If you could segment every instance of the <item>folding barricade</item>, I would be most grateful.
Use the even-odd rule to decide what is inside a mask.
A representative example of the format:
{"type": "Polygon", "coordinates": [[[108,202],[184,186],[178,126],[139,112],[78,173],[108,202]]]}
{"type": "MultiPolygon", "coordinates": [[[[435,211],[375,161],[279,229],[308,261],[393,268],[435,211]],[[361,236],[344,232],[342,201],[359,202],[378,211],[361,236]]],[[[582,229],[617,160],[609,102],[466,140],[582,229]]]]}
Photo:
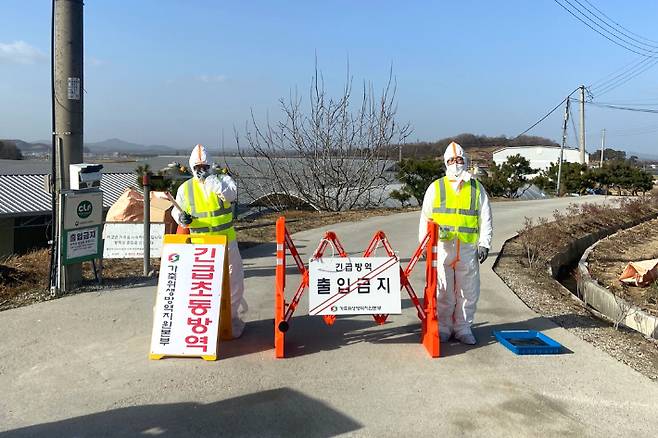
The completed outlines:
{"type": "MultiPolygon", "coordinates": [[[[417,311],[417,315],[421,322],[421,341],[431,357],[439,357],[439,334],[436,301],[437,275],[437,224],[429,220],[426,234],[414,253],[405,269],[400,266],[400,286],[406,290],[417,311]],[[426,279],[422,304],[409,281],[410,275],[424,251],[426,255],[426,279]]],[[[292,317],[304,292],[309,285],[309,269],[302,260],[285,225],[285,217],[281,216],[276,222],[276,254],[274,340],[276,358],[285,358],[285,334],[290,327],[292,317]],[[286,257],[288,252],[293,258],[302,278],[291,301],[285,301],[286,274],[286,257]]],[[[385,234],[381,231],[377,231],[363,254],[363,258],[373,256],[380,242],[389,257],[397,258],[385,234]]],[[[321,258],[329,243],[333,244],[340,257],[348,257],[336,234],[328,231],[313,254],[314,259],[321,258]]],[[[377,314],[372,316],[377,324],[384,324],[389,315],[377,314]]],[[[332,325],[335,321],[336,315],[322,315],[326,325],[332,325]]]]}

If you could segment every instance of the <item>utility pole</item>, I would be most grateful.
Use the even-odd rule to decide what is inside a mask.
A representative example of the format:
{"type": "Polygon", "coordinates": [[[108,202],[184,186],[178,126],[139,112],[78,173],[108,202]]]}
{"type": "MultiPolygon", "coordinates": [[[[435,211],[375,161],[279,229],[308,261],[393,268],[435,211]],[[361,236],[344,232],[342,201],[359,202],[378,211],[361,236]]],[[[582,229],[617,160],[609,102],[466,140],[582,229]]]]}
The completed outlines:
{"type": "Polygon", "coordinates": [[[53,131],[55,170],[55,188],[57,196],[56,209],[56,233],[57,263],[59,279],[57,288],[61,290],[70,290],[81,281],[81,264],[63,265],[60,248],[63,230],[63,199],[61,192],[70,188],[70,180],[69,165],[83,162],[83,0],[53,0],[53,54],[53,91],[54,133],[53,131]]]}
{"type": "Polygon", "coordinates": [[[585,165],[585,145],[586,141],[585,134],[585,86],[581,84],[580,89],[580,150],[580,163],[585,165]]]}
{"type": "Polygon", "coordinates": [[[605,143],[605,129],[606,128],[602,129],[601,152],[600,161],[600,168],[603,168],[604,155],[605,143]]]}
{"type": "Polygon", "coordinates": [[[567,135],[567,125],[569,117],[569,113],[570,97],[567,97],[566,101],[564,117],[563,128],[562,141],[560,150],[558,166],[557,185],[556,192],[558,197],[560,196],[560,192],[561,174],[563,158],[563,152],[565,147],[567,135]]]}

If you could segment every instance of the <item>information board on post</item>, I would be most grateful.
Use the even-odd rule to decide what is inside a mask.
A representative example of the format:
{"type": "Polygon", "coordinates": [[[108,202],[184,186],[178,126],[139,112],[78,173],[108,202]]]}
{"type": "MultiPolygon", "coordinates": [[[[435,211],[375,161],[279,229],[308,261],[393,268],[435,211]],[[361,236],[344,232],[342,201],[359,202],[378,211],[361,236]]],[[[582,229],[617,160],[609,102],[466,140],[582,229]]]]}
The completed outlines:
{"type": "Polygon", "coordinates": [[[102,249],[101,229],[103,192],[99,190],[64,191],[62,195],[64,210],[64,226],[62,232],[61,248],[63,257],[63,264],[69,264],[78,263],[95,259],[101,257],[102,249]]]}
{"type": "MultiPolygon", "coordinates": [[[[123,258],[143,258],[144,254],[144,244],[143,240],[144,228],[142,223],[105,223],[103,233],[104,244],[103,249],[103,256],[106,259],[123,258]]],[[[165,223],[152,223],[150,227],[150,252],[152,258],[160,258],[162,253],[162,248],[165,231],[165,223]]]]}
{"type": "Polygon", "coordinates": [[[224,236],[216,236],[220,243],[206,244],[166,243],[163,247],[154,313],[150,355],[150,359],[157,359],[167,356],[192,356],[201,357],[207,360],[215,360],[217,356],[217,348],[220,323],[220,307],[222,295],[226,293],[225,269],[226,241],[224,236]]]}
{"type": "Polygon", "coordinates": [[[396,257],[351,257],[349,258],[329,258],[311,259],[309,265],[309,315],[348,315],[371,314],[401,314],[400,265],[396,257]]]}
{"type": "Polygon", "coordinates": [[[70,230],[65,230],[63,244],[63,253],[65,264],[77,263],[98,258],[101,251],[100,226],[95,226],[91,227],[70,230]]]}

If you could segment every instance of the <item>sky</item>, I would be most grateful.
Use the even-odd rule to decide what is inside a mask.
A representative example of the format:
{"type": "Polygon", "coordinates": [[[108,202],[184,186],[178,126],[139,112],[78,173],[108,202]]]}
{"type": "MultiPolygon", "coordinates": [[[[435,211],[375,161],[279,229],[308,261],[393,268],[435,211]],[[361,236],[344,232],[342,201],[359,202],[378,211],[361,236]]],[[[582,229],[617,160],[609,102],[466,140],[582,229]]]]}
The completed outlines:
{"type": "MultiPolygon", "coordinates": [[[[279,102],[297,88],[305,99],[316,60],[331,93],[338,94],[345,82],[347,65],[356,85],[368,80],[379,90],[385,85],[391,65],[397,85],[398,121],[410,123],[414,131],[408,140],[430,141],[464,132],[514,137],[528,128],[581,84],[590,85],[641,57],[610,42],[574,18],[552,0],[376,1],[279,1],[143,0],[133,1],[87,0],[84,7],[85,49],[85,143],[117,137],[129,142],[187,147],[199,143],[217,146],[223,130],[227,148],[235,144],[233,130],[243,131],[252,111],[258,121],[281,117],[279,102]]],[[[16,138],[31,141],[48,139],[51,131],[50,82],[50,0],[1,0],[0,5],[0,138],[16,138]]],[[[600,147],[602,128],[607,129],[607,147],[658,155],[658,115],[586,106],[587,149],[592,151],[600,147]]],[[[590,0],[591,4],[635,34],[657,41],[658,1],[629,2],[590,0]]],[[[617,88],[593,99],[601,103],[658,104],[658,65],[617,88]]],[[[559,109],[528,133],[560,140],[563,110],[559,109]]],[[[570,124],[568,144],[575,145],[574,129],[570,124]]],[[[578,105],[572,114],[577,127],[578,105]]]]}

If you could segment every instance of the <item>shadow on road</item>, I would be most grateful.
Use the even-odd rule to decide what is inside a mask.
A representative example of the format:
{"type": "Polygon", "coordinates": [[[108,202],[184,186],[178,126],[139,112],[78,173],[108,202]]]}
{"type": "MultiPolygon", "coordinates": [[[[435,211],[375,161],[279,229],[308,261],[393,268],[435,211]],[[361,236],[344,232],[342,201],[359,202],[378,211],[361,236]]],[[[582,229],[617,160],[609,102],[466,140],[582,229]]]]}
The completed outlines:
{"type": "Polygon", "coordinates": [[[162,437],[215,436],[284,437],[293,436],[316,437],[330,437],[361,429],[362,425],[346,415],[320,401],[288,388],[280,388],[241,396],[207,404],[195,403],[181,403],[135,406],[111,410],[50,423],[35,425],[0,433],[0,437],[32,437],[37,436],[60,437],[133,437],[155,436],[162,437]]]}
{"type": "MultiPolygon", "coordinates": [[[[499,343],[493,333],[494,331],[505,330],[529,330],[542,331],[555,328],[557,324],[546,318],[540,317],[536,317],[529,320],[497,324],[490,324],[487,322],[476,322],[473,326],[473,332],[477,339],[477,344],[472,346],[462,344],[458,341],[452,338],[446,343],[442,343],[441,348],[441,356],[446,357],[461,354],[473,349],[480,348],[493,344],[499,343]]],[[[562,354],[573,354],[573,351],[563,344],[563,349],[562,354]]],[[[505,348],[502,344],[500,348],[505,348]]],[[[513,357],[514,353],[510,352],[513,357]]]]}
{"type": "MultiPolygon", "coordinates": [[[[350,345],[365,342],[379,344],[420,344],[420,321],[401,326],[390,323],[379,326],[371,319],[363,317],[338,317],[333,326],[327,326],[320,316],[299,315],[292,318],[289,330],[286,335],[286,357],[298,357],[346,347],[350,345]]],[[[453,338],[449,341],[441,344],[441,357],[453,356],[497,343],[492,331],[503,330],[531,330],[542,331],[555,328],[555,323],[543,317],[536,317],[529,320],[491,325],[487,321],[474,323],[473,330],[478,342],[475,346],[464,345],[453,338]]],[[[272,319],[249,322],[242,337],[238,341],[220,342],[220,360],[273,350],[274,324],[272,319]]],[[[587,327],[591,323],[585,318],[578,318],[579,315],[569,315],[570,327],[587,327]]],[[[413,307],[410,300],[403,300],[403,308],[413,307]]],[[[572,354],[573,352],[564,346],[563,354],[572,354]]],[[[390,319],[394,319],[396,315],[392,315],[390,319]]]]}

